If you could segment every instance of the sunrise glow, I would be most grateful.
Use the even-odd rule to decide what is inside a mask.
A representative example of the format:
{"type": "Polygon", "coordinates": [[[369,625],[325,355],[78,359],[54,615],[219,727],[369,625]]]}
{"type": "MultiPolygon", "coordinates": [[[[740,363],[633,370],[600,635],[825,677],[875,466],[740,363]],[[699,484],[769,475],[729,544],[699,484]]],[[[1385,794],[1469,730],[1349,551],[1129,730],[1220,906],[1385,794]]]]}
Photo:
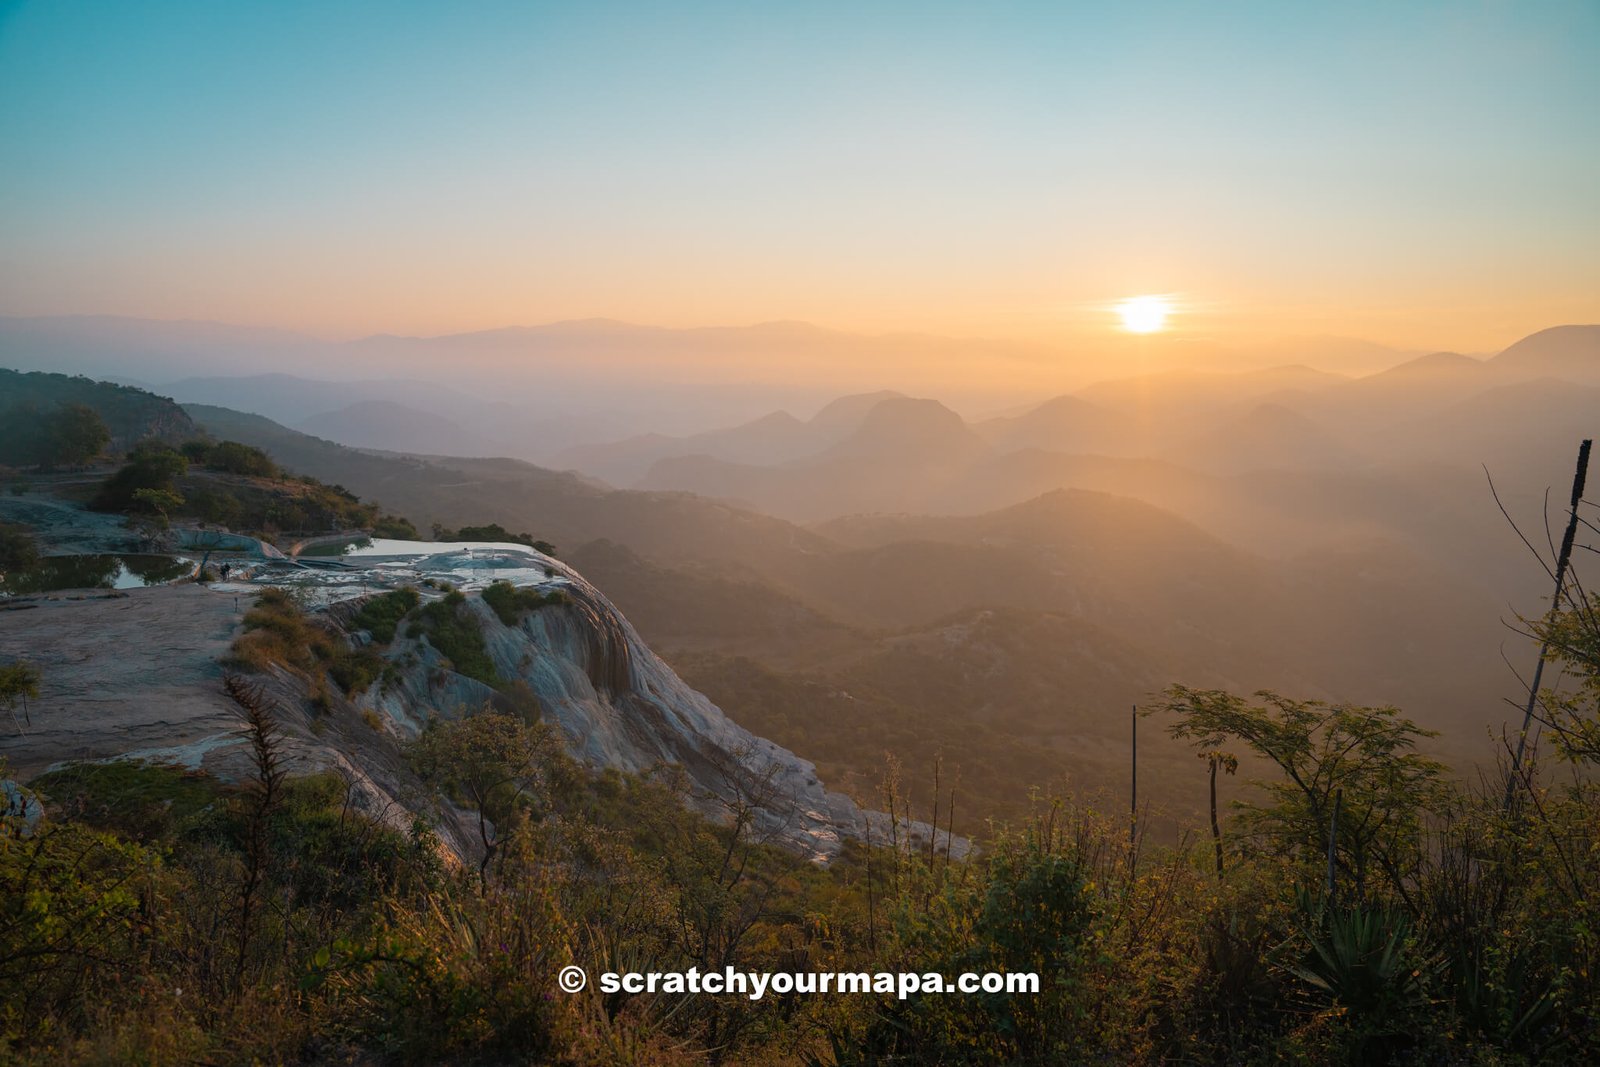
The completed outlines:
{"type": "Polygon", "coordinates": [[[1162,296],[1145,295],[1130,298],[1119,304],[1116,309],[1124,329],[1132,333],[1147,334],[1157,332],[1164,327],[1172,309],[1170,301],[1162,296]]]}

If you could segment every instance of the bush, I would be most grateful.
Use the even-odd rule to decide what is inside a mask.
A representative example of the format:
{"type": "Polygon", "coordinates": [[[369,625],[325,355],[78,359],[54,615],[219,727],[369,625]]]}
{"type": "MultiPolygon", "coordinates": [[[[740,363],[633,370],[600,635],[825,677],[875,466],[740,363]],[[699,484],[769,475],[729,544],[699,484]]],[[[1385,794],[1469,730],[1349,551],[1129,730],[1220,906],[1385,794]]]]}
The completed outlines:
{"type": "MultiPolygon", "coordinates": [[[[957,998],[937,997],[880,1000],[864,1033],[856,1039],[850,1062],[907,1057],[923,1062],[954,1064],[1085,1062],[1097,1058],[1086,998],[1105,994],[1086,992],[1097,916],[1085,858],[1071,845],[1035,833],[1001,841],[976,876],[965,882],[906,894],[891,917],[902,954],[893,964],[896,970],[955,975],[967,972],[1034,973],[1041,979],[1037,994],[974,993],[957,998]]],[[[907,881],[932,877],[919,863],[906,871],[907,881]]]]}
{"type": "Polygon", "coordinates": [[[37,564],[38,558],[36,541],[28,529],[19,525],[0,523],[0,575],[26,570],[37,564]]]}
{"type": "Polygon", "coordinates": [[[359,650],[347,651],[335,658],[328,666],[329,675],[347,696],[354,697],[365,691],[382,675],[386,662],[378,652],[368,647],[359,650]]]}
{"type": "Polygon", "coordinates": [[[26,840],[0,838],[0,1008],[0,1053],[19,1044],[43,1043],[82,1023],[85,1005],[121,994],[125,968],[140,957],[149,928],[141,913],[140,874],[159,870],[159,859],[141,847],[77,824],[49,825],[26,840]]]}
{"type": "Polygon", "coordinates": [[[34,465],[47,468],[81,466],[98,457],[110,442],[110,433],[103,419],[92,407],[79,403],[61,403],[51,410],[42,411],[30,404],[17,405],[0,415],[0,462],[17,465],[34,465]]]}
{"type": "Polygon", "coordinates": [[[372,525],[372,536],[379,538],[402,540],[419,540],[419,534],[415,526],[408,520],[402,517],[393,515],[383,515],[372,525]]]}
{"type": "Polygon", "coordinates": [[[458,673],[497,688],[503,684],[488,653],[483,634],[477,625],[460,611],[466,599],[460,591],[452,591],[440,600],[427,604],[418,611],[416,635],[422,637],[451,662],[451,667],[458,673]]]}
{"type": "Polygon", "coordinates": [[[274,479],[280,477],[282,472],[275,462],[261,449],[231,441],[223,441],[209,447],[203,462],[208,469],[239,475],[274,479]]]}
{"type": "Polygon", "coordinates": [[[46,420],[47,455],[44,463],[54,466],[77,466],[87,463],[100,455],[109,443],[110,435],[106,424],[92,408],[82,404],[63,404],[46,420]]]}
{"type": "Polygon", "coordinates": [[[227,793],[223,785],[208,774],[179,766],[135,760],[116,760],[105,763],[74,763],[39,776],[29,784],[43,795],[56,817],[70,817],[98,829],[149,842],[171,840],[217,805],[227,793]]]}
{"type": "Polygon", "coordinates": [[[175,492],[175,480],[188,470],[188,460],[180,453],[158,442],[146,442],[138,446],[129,455],[127,463],[103,483],[91,505],[96,511],[127,512],[135,509],[139,490],[175,492]]]}
{"type": "Polygon", "coordinates": [[[516,625],[522,612],[533,610],[543,606],[568,602],[567,594],[561,590],[542,592],[532,588],[519,588],[504,580],[497,580],[482,591],[481,597],[495,612],[501,622],[508,626],[516,625]]]}
{"type": "Polygon", "coordinates": [[[372,597],[365,602],[351,620],[353,626],[370,632],[374,641],[385,644],[393,641],[400,621],[419,604],[419,596],[415,589],[406,587],[372,597]]]}
{"type": "Polygon", "coordinates": [[[547,555],[555,556],[557,548],[549,542],[536,539],[529,533],[512,533],[498,523],[476,526],[466,526],[454,531],[436,524],[433,529],[434,539],[442,542],[479,541],[523,544],[547,555]]]}
{"type": "Polygon", "coordinates": [[[165,489],[139,488],[133,492],[133,510],[156,516],[162,529],[168,528],[170,522],[170,515],[185,504],[184,498],[176,492],[165,489]]]}
{"type": "Polygon", "coordinates": [[[203,521],[231,528],[239,526],[244,516],[244,506],[238,498],[226,492],[209,489],[197,489],[187,493],[187,501],[190,512],[203,521]]]}
{"type": "Polygon", "coordinates": [[[374,649],[352,649],[343,637],[327,626],[308,618],[285,590],[268,587],[258,598],[255,606],[244,618],[244,633],[234,642],[226,663],[239,669],[260,673],[280,665],[312,679],[312,705],[321,713],[331,709],[324,678],[329,676],[348,697],[359,695],[383,674],[386,662],[374,649]]]}

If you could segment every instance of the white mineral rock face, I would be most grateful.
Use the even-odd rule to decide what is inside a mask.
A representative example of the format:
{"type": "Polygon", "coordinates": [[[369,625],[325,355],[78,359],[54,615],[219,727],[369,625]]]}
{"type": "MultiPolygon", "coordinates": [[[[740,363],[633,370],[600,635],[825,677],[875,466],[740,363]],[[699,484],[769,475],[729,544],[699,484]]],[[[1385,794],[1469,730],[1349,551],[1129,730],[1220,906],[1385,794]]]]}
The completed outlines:
{"type": "Polygon", "coordinates": [[[11,779],[0,780],[0,817],[0,836],[12,835],[23,838],[30,837],[43,815],[42,807],[33,793],[11,779]]]}
{"type": "MultiPolygon", "coordinates": [[[[505,625],[487,603],[472,594],[460,608],[482,631],[497,675],[527,683],[546,720],[561,728],[573,756],[591,765],[641,773],[662,765],[678,765],[687,774],[698,807],[716,817],[740,802],[756,805],[755,834],[823,861],[839,853],[842,835],[864,837],[868,817],[848,798],[823,788],[812,763],[736,724],[703,695],[689,687],[647,646],[631,625],[595,587],[556,560],[547,561],[560,577],[548,587],[565,590],[568,600],[523,612],[514,626],[505,625]]],[[[372,695],[370,703],[408,733],[418,731],[431,714],[459,714],[493,702],[496,694],[488,685],[446,670],[438,653],[422,642],[397,636],[388,654],[397,663],[408,663],[397,682],[372,695]]],[[[872,812],[874,840],[887,840],[888,817],[872,812]]]]}
{"type": "MultiPolygon", "coordinates": [[[[560,729],[573,756],[595,767],[645,773],[661,767],[681,767],[697,809],[726,820],[735,806],[752,810],[751,829],[758,837],[824,862],[839,853],[844,836],[888,841],[890,820],[824,788],[811,762],[740,727],[663,663],[603,595],[564,563],[512,545],[515,552],[447,551],[426,557],[427,567],[442,567],[451,580],[481,587],[498,575],[566,594],[565,600],[522,612],[514,625],[505,625],[478,592],[468,591],[458,610],[481,629],[497,676],[527,685],[545,719],[560,729]]],[[[295,576],[252,572],[247,581],[210,586],[186,584],[121,592],[55,593],[8,603],[0,613],[0,661],[24,657],[41,668],[41,691],[26,728],[0,733],[0,753],[23,780],[61,762],[135,757],[177,762],[233,779],[250,772],[236,709],[221,692],[221,664],[258,587],[295,576]]],[[[276,704],[296,771],[328,770],[343,775],[360,805],[401,828],[428,804],[391,736],[413,737],[433,715],[457,716],[507,699],[489,686],[455,672],[437,650],[403,626],[385,653],[395,669],[352,704],[334,693],[322,711],[313,707],[305,680],[282,669],[257,677],[276,704]],[[393,731],[375,732],[360,712],[371,710],[390,721],[393,731]]],[[[310,574],[308,603],[330,604],[329,620],[349,620],[356,606],[353,595],[420,579],[415,565],[390,563],[310,574]]],[[[463,857],[473,846],[449,812],[441,812],[440,833],[463,857]]],[[[928,826],[901,824],[899,839],[927,841],[928,826]]],[[[968,844],[958,838],[952,852],[961,856],[968,844]]]]}

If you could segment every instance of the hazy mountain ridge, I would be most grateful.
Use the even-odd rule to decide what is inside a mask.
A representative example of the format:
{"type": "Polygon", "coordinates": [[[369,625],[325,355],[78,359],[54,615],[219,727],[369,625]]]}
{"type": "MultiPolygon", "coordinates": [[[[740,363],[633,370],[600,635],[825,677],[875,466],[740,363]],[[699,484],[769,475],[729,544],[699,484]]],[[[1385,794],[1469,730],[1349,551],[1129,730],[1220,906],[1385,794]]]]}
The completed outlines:
{"type": "MultiPolygon", "coordinates": [[[[1451,747],[1504,717],[1498,697],[1516,686],[1498,659],[1507,604],[1537,603],[1536,575],[1492,505],[1482,471],[1463,458],[1485,441],[1500,452],[1493,471],[1518,515],[1539,502],[1526,472],[1568,466],[1572,432],[1593,416],[1587,389],[1538,381],[1507,384],[1473,358],[1431,355],[1370,379],[1331,379],[1299,369],[1242,376],[1241,399],[1226,397],[1227,376],[1208,377],[1209,399],[1158,430],[1181,444],[1159,458],[995,449],[993,440],[1033,418],[1032,433],[1076,433],[1075,415],[1111,431],[1139,425],[1142,416],[1073,398],[976,425],[931,400],[869,394],[842,399],[805,423],[778,416],[733,428],[748,434],[828,423],[827,443],[810,456],[762,465],[701,456],[690,464],[725,480],[714,495],[776,511],[800,501],[806,513],[905,511],[833,519],[809,528],[683,491],[612,491],[592,481],[513,460],[383,455],[337,446],[226,412],[195,413],[230,427],[224,434],[296,456],[289,463],[345,485],[425,524],[496,521],[546,537],[597,567],[626,611],[648,621],[651,642],[698,664],[708,685],[733,684],[739,656],[761,665],[769,700],[794,706],[814,683],[846,692],[850,651],[979,610],[1082,620],[1136,649],[1149,673],[1167,679],[1202,677],[1245,691],[1265,684],[1302,695],[1397,703],[1427,723],[1448,727],[1451,747]],[[1375,397],[1394,397],[1403,417],[1371,427],[1340,414],[1381,408],[1375,397]],[[1447,389],[1413,405],[1418,381],[1471,380],[1462,400],[1447,389]],[[1185,432],[1209,432],[1209,457],[1185,432]],[[1554,414],[1547,431],[1531,436],[1523,428],[1554,414]],[[1249,454],[1266,448],[1271,462],[1251,467],[1249,454]]],[[[1183,413],[1183,390],[1158,396],[1150,382],[1101,395],[1146,393],[1152,411],[1183,413]]],[[[907,691],[873,690],[883,715],[901,715],[907,691]]],[[[855,704],[829,697],[826,714],[848,715],[855,704]]],[[[1038,671],[1009,656],[1020,686],[1038,671]]],[[[972,669],[999,652],[978,641],[972,669]]],[[[679,462],[658,461],[654,480],[679,462]]]]}
{"type": "Polygon", "coordinates": [[[484,456],[508,455],[511,447],[473,432],[457,422],[392,401],[363,400],[301,420],[296,427],[312,435],[338,440],[354,447],[396,452],[402,451],[441,455],[484,456]]]}
{"type": "MultiPolygon", "coordinates": [[[[1188,522],[1138,500],[1082,491],[1064,491],[980,516],[865,516],[824,524],[815,531],[687,494],[605,490],[576,478],[505,460],[428,461],[376,456],[313,441],[279,429],[297,448],[297,463],[423,522],[495,521],[544,536],[575,551],[600,537],[624,545],[656,566],[714,568],[720,579],[757,582],[842,626],[883,630],[925,625],[968,609],[1007,607],[1086,618],[1114,633],[1137,634],[1156,673],[1176,673],[1192,662],[1244,689],[1270,684],[1301,693],[1400,703],[1426,721],[1494,721],[1501,713],[1497,693],[1510,687],[1495,652],[1505,638],[1496,604],[1437,566],[1389,543],[1273,560],[1233,548],[1188,522]]],[[[669,618],[679,603],[644,605],[619,591],[624,610],[669,618]]],[[[695,646],[716,648],[713,626],[695,646]]],[[[250,441],[273,450],[273,436],[257,434],[250,441]]],[[[217,417],[197,409],[200,421],[218,427],[217,417]]]]}
{"type": "Polygon", "coordinates": [[[62,405],[78,404],[92,409],[103,421],[110,436],[108,447],[117,452],[125,451],[142,439],[151,438],[177,443],[197,433],[193,421],[170,399],[140,388],[95,381],[85,377],[43,372],[22,372],[0,368],[0,415],[17,406],[30,406],[41,412],[49,412],[62,405]]]}
{"type": "Polygon", "coordinates": [[[858,425],[878,402],[901,395],[887,391],[834,399],[804,423],[783,410],[728,428],[682,437],[659,434],[648,434],[606,444],[575,447],[555,455],[553,464],[588,471],[616,485],[635,485],[658,460],[680,457],[703,456],[718,460],[759,464],[781,464],[826,450],[858,425]]]}
{"type": "MultiPolygon", "coordinates": [[[[663,328],[599,319],[415,337],[384,334],[343,341],[272,329],[110,316],[0,317],[0,359],[27,368],[71,367],[110,378],[135,380],[189,402],[247,407],[289,424],[363,400],[390,400],[456,421],[511,447],[520,458],[566,465],[557,455],[569,447],[612,442],[644,432],[693,437],[708,427],[746,422],[776,408],[808,410],[851,390],[881,389],[886,382],[918,383],[917,388],[983,410],[1005,409],[1088,377],[1090,362],[1111,367],[1135,354],[1118,338],[1091,356],[1053,345],[901,333],[865,334],[788,322],[729,327],[663,328]],[[235,386],[203,387],[224,357],[256,370],[235,386]],[[427,389],[398,389],[384,380],[428,378],[427,389]],[[814,385],[797,386],[793,368],[812,368],[814,385]],[[240,404],[241,388],[261,389],[260,404],[240,404]],[[470,399],[468,418],[459,394],[475,394],[484,400],[470,399]],[[299,377],[297,391],[272,380],[299,377]],[[976,385],[971,378],[974,366],[985,370],[976,385]]],[[[1161,347],[1160,363],[1204,361],[1238,364],[1329,360],[1363,367],[1409,353],[1336,338],[1293,338],[1236,350],[1193,342],[1161,347]]]]}
{"type": "MultiPolygon", "coordinates": [[[[1488,361],[1446,352],[1418,357],[1369,376],[1351,378],[1294,365],[1240,373],[1167,372],[1099,383],[1073,394],[1056,397],[1019,414],[969,424],[991,449],[981,460],[992,467],[1007,453],[1029,450],[1118,457],[1167,457],[1192,466],[1209,455],[1220,471],[1313,466],[1344,467],[1374,459],[1405,461],[1417,444],[1411,425],[1475,396],[1547,377],[1557,367],[1577,386],[1600,377],[1600,327],[1558,327],[1524,339],[1488,361]]],[[[640,484],[653,488],[677,488],[759,502],[764,509],[796,518],[828,518],[825,494],[807,493],[812,511],[783,506],[784,492],[770,489],[756,496],[747,488],[754,474],[695,459],[692,451],[664,457],[665,444],[654,442],[654,454],[660,457],[640,484]]],[[[1463,422],[1448,440],[1411,458],[1434,459],[1445,453],[1473,456],[1466,463],[1493,462],[1463,422]]],[[[831,508],[833,514],[847,514],[861,489],[831,508]]],[[[762,465],[747,457],[716,457],[745,467],[762,465]]],[[[907,433],[905,445],[913,449],[913,433],[907,433]]],[[[939,438],[935,447],[949,447],[950,442],[939,438]]]]}

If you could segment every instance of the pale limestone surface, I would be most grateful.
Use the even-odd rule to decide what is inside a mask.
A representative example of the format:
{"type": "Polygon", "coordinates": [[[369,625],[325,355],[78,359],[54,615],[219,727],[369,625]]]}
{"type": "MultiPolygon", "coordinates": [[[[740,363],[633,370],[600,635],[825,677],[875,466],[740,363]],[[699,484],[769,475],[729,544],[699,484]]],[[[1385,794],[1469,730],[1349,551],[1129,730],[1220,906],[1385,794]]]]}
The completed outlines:
{"type": "MultiPolygon", "coordinates": [[[[599,591],[557,560],[547,560],[568,602],[528,611],[507,627],[474,592],[463,606],[482,630],[498,675],[524,682],[537,697],[544,716],[561,730],[573,755],[593,766],[639,771],[676,765],[687,774],[694,806],[716,817],[743,799],[756,801],[756,834],[822,862],[839,853],[843,837],[889,838],[889,816],[860,810],[849,798],[826,790],[809,761],[738,726],[662,662],[599,591]]],[[[48,594],[0,605],[0,661],[25,657],[42,670],[41,697],[31,703],[32,727],[0,723],[0,752],[23,781],[62,761],[134,756],[202,767],[230,780],[249,774],[237,712],[222,692],[221,662],[250,604],[250,591],[183,584],[115,593],[100,591],[48,594]]],[[[413,735],[434,715],[453,716],[497,700],[494,689],[454,672],[425,641],[400,635],[385,653],[396,665],[396,676],[352,703],[336,698],[326,714],[312,712],[303,681],[284,672],[261,679],[275,701],[296,770],[335,770],[347,779],[358,806],[402,828],[429,806],[399,753],[398,740],[413,735]],[[382,728],[374,731],[361,712],[378,711],[382,728]]],[[[455,813],[432,812],[446,841],[464,858],[473,851],[455,813]]],[[[900,833],[926,837],[928,828],[919,824],[900,833]]]]}
{"type": "Polygon", "coordinates": [[[239,719],[221,689],[220,662],[239,626],[234,597],[191,584],[113,592],[98,590],[52,593],[0,604],[0,661],[25,658],[41,669],[40,697],[30,702],[31,728],[0,720],[0,754],[8,758],[14,773],[26,778],[59,761],[100,758],[148,749],[194,746],[235,733],[239,719]]]}
{"type": "MultiPolygon", "coordinates": [[[[222,660],[252,602],[249,595],[189,583],[112,593],[99,590],[54,593],[0,603],[0,661],[24,658],[41,668],[40,697],[30,703],[31,723],[0,721],[0,752],[16,777],[24,781],[59,764],[72,761],[138,758],[204,769],[226,780],[240,780],[252,773],[238,709],[222,691],[222,660]]],[[[328,715],[311,713],[302,679],[280,673],[254,677],[274,703],[290,767],[294,772],[333,771],[347,780],[352,805],[405,831],[414,812],[428,812],[447,845],[459,856],[468,857],[473,849],[458,811],[427,811],[423,791],[401,759],[394,738],[373,730],[342,700],[328,715]]]]}

